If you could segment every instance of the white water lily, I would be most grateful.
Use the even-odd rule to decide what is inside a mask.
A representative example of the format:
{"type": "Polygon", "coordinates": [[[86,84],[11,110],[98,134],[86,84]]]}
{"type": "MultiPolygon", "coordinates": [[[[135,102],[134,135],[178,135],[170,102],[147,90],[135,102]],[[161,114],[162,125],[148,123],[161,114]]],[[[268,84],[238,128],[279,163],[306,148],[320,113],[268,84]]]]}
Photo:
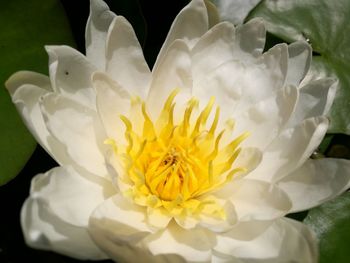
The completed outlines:
{"type": "Polygon", "coordinates": [[[314,235],[302,223],[283,217],[287,214],[311,208],[338,195],[349,187],[350,165],[348,161],[336,159],[308,159],[327,132],[328,121],[326,117],[334,98],[337,82],[330,78],[316,79],[306,77],[311,59],[311,47],[305,42],[277,45],[264,53],[265,31],[263,22],[258,18],[236,28],[228,22],[216,23],[211,20],[203,0],[193,0],[179,13],[173,24],[151,72],[144,59],[142,51],[133,29],[126,19],[111,12],[102,0],[91,0],[91,11],[86,30],[86,57],[68,46],[46,46],[49,57],[49,77],[33,72],[23,71],[15,73],[6,83],[13,100],[29,129],[41,145],[61,165],[33,178],[29,197],[22,208],[21,223],[26,242],[31,247],[55,251],[75,258],[95,260],[110,258],[119,262],[191,262],[316,262],[318,253],[314,235]]]}

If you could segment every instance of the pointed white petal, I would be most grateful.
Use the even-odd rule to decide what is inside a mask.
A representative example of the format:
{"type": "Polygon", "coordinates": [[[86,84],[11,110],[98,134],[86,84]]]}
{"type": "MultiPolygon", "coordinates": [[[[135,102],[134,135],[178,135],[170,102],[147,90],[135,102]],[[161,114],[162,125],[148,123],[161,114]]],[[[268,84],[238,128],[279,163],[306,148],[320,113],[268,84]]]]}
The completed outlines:
{"type": "Polygon", "coordinates": [[[285,191],[291,199],[293,204],[292,211],[290,212],[296,212],[312,208],[334,198],[339,195],[350,187],[350,162],[349,160],[325,158],[327,159],[323,159],[309,160],[299,168],[280,180],[278,183],[279,187],[285,191]]]}
{"type": "Polygon", "coordinates": [[[96,100],[97,110],[106,131],[108,137],[116,140],[120,143],[125,141],[124,135],[125,127],[124,123],[120,120],[120,115],[129,116],[131,103],[129,93],[121,86],[116,82],[109,78],[106,74],[97,72],[93,76],[92,81],[97,94],[96,100]]]}
{"type": "Polygon", "coordinates": [[[180,39],[184,41],[191,48],[196,42],[208,29],[208,15],[206,6],[203,0],[193,0],[178,14],[173,23],[171,27],[164,43],[158,55],[157,60],[154,67],[154,70],[158,69],[159,63],[163,60],[163,56],[168,53],[167,52],[169,48],[175,40],[180,39]]]}
{"type": "Polygon", "coordinates": [[[228,260],[220,262],[230,262],[228,257],[231,257],[231,262],[236,262],[236,257],[237,258],[243,261],[241,262],[264,263],[296,262],[301,263],[307,262],[316,263],[318,258],[316,239],[312,232],[303,224],[299,222],[285,218],[275,221],[266,231],[251,240],[244,241],[238,240],[231,236],[231,232],[218,236],[218,242],[215,248],[215,251],[219,252],[220,257],[219,258],[228,260]]]}
{"type": "Polygon", "coordinates": [[[296,105],[296,109],[291,119],[288,124],[290,126],[296,125],[296,124],[301,122],[305,119],[309,118],[323,115],[327,115],[334,100],[337,86],[338,82],[336,80],[329,78],[324,78],[310,82],[304,86],[300,90],[298,104],[296,105]]]}
{"type": "Polygon", "coordinates": [[[70,98],[79,102],[93,109],[95,108],[95,95],[92,88],[91,79],[91,75],[97,69],[86,58],[86,57],[71,47],[65,46],[45,46],[46,49],[49,56],[49,69],[51,82],[53,90],[58,93],[69,96],[70,98]]]}
{"type": "Polygon", "coordinates": [[[167,98],[174,89],[178,88],[182,91],[177,96],[175,100],[183,103],[186,102],[192,91],[191,62],[188,46],[181,40],[176,40],[169,48],[167,52],[163,57],[162,61],[160,61],[159,67],[153,73],[153,77],[146,103],[151,106],[149,109],[151,117],[157,117],[167,98]]]}
{"type": "Polygon", "coordinates": [[[37,175],[32,181],[30,196],[46,204],[57,217],[69,224],[81,227],[87,227],[90,215],[95,208],[115,192],[110,182],[93,174],[75,170],[73,167],[67,166],[54,168],[44,174],[37,175]]]}
{"type": "Polygon", "coordinates": [[[306,42],[302,41],[298,41],[293,43],[288,46],[288,52],[289,56],[288,65],[288,72],[286,80],[286,85],[292,85],[299,86],[300,83],[305,76],[309,69],[311,61],[312,54],[312,50],[310,45],[306,42]]]}
{"type": "Polygon", "coordinates": [[[104,71],[106,66],[106,42],[108,30],[113,20],[116,15],[108,9],[109,8],[105,2],[101,0],[90,0],[90,14],[87,23],[85,35],[86,47],[86,55],[88,60],[100,70],[104,71]]]}
{"type": "Polygon", "coordinates": [[[318,146],[326,133],[328,126],[328,119],[323,116],[319,117],[307,119],[297,126],[283,130],[279,136],[268,146],[264,152],[264,156],[262,161],[258,167],[254,171],[248,175],[248,177],[271,182],[280,179],[303,164],[318,146]]]}
{"type": "Polygon", "coordinates": [[[148,91],[151,74],[142,52],[142,49],[137,39],[135,32],[129,22],[123,16],[117,16],[112,23],[109,29],[107,38],[106,57],[107,61],[106,68],[106,72],[121,85],[133,95],[138,95],[142,98],[145,98],[148,91]]]}
{"type": "Polygon", "coordinates": [[[41,109],[47,129],[54,137],[66,147],[67,154],[74,164],[81,168],[103,177],[107,176],[106,168],[105,167],[103,153],[106,147],[103,143],[106,138],[104,130],[96,112],[87,107],[61,95],[54,93],[45,96],[42,100],[41,105],[41,109]]]}

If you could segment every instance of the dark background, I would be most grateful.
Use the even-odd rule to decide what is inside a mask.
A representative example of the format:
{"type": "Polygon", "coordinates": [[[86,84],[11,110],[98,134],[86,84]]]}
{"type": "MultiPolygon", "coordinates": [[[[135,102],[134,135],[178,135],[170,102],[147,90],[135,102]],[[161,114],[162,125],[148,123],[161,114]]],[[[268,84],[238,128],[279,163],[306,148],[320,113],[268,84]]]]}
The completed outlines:
{"type": "MultiPolygon", "coordinates": [[[[30,181],[35,175],[46,171],[57,165],[53,159],[38,145],[31,158],[18,176],[7,184],[0,188],[0,202],[1,206],[0,223],[0,263],[18,263],[22,262],[55,263],[67,263],[82,262],[51,252],[37,250],[27,247],[24,242],[19,222],[21,206],[29,193],[30,181]]],[[[125,16],[131,23],[134,27],[137,35],[143,48],[147,62],[152,68],[158,52],[166,36],[172,21],[181,8],[187,4],[188,0],[162,1],[140,0],[106,0],[107,3],[116,14],[125,16]]],[[[62,0],[60,1],[66,12],[76,43],[76,47],[80,52],[85,53],[85,45],[84,41],[85,27],[89,12],[89,0],[62,0]]]]}

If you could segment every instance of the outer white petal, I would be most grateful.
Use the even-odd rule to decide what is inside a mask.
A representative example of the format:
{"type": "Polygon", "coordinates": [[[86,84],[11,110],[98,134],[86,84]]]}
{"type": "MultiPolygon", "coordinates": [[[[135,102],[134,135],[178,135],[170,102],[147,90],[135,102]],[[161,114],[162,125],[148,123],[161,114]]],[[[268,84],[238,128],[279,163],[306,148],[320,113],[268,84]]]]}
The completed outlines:
{"type": "Polygon", "coordinates": [[[157,60],[153,69],[157,69],[160,65],[158,64],[163,60],[163,56],[166,54],[168,49],[175,40],[178,39],[185,41],[188,46],[192,47],[196,42],[208,29],[208,15],[206,6],[203,0],[193,0],[178,14],[173,23],[171,27],[164,43],[158,55],[157,60]]]}
{"type": "Polygon", "coordinates": [[[45,95],[41,103],[41,110],[47,127],[50,133],[60,142],[66,147],[67,154],[72,160],[74,165],[78,165],[80,169],[84,169],[97,175],[105,177],[107,174],[104,162],[103,152],[106,146],[102,144],[106,138],[105,134],[97,114],[94,110],[56,93],[45,95]]]}
{"type": "Polygon", "coordinates": [[[219,0],[217,2],[220,15],[223,20],[227,20],[230,21],[235,24],[242,24],[244,20],[249,13],[260,1],[261,0],[234,0],[236,1],[228,0],[219,0]]]}
{"type": "Polygon", "coordinates": [[[248,145],[256,147],[262,150],[274,139],[275,139],[287,123],[294,111],[298,98],[299,93],[297,88],[293,86],[287,86],[277,91],[277,95],[258,102],[241,113],[238,109],[233,115],[236,124],[235,127],[235,134],[240,134],[244,132],[249,132],[250,136],[244,141],[243,145],[247,146],[248,145]]]}
{"type": "Polygon", "coordinates": [[[65,46],[45,46],[46,49],[49,56],[49,68],[51,84],[54,91],[68,96],[72,99],[93,109],[95,108],[95,96],[91,82],[91,76],[94,71],[96,71],[96,67],[91,64],[86,58],[86,57],[71,47],[65,46]]]}
{"type": "Polygon", "coordinates": [[[66,223],[80,227],[87,227],[90,215],[97,206],[116,192],[114,190],[110,182],[93,174],[77,171],[72,167],[67,166],[54,168],[46,173],[37,175],[32,181],[31,190],[31,197],[43,203],[45,203],[56,216],[66,223]]]}
{"type": "Polygon", "coordinates": [[[172,221],[167,228],[154,234],[154,235],[147,237],[144,242],[153,255],[164,258],[162,262],[210,262],[212,248],[215,244],[216,240],[215,236],[212,232],[202,228],[199,228],[188,230],[182,228],[172,221]]]}
{"type": "Polygon", "coordinates": [[[300,94],[297,106],[295,111],[291,119],[288,124],[290,126],[296,125],[296,124],[301,122],[305,119],[309,118],[323,115],[327,115],[334,100],[336,92],[336,88],[338,83],[335,79],[327,78],[320,79],[310,82],[304,86],[300,90],[300,94]]]}
{"type": "Polygon", "coordinates": [[[236,51],[237,49],[236,55],[239,59],[243,61],[252,59],[252,57],[257,57],[262,54],[265,45],[266,35],[266,29],[264,24],[264,20],[260,18],[254,18],[246,23],[237,27],[236,33],[235,46],[236,51]]]}
{"type": "Polygon", "coordinates": [[[43,95],[48,94],[51,90],[49,77],[38,73],[26,71],[21,71],[14,74],[6,81],[5,85],[10,93],[13,102],[16,106],[18,111],[21,115],[26,125],[33,135],[38,142],[47,150],[48,148],[47,137],[50,136],[45,126],[40,110],[38,102],[43,95]]]}
{"type": "Polygon", "coordinates": [[[101,184],[87,181],[78,175],[70,168],[64,168],[60,167],[52,169],[49,173],[37,175],[32,182],[31,196],[27,199],[22,208],[21,215],[21,224],[25,240],[28,245],[32,247],[47,250],[52,250],[79,259],[89,259],[97,260],[107,258],[105,254],[97,247],[90,237],[87,228],[87,221],[91,211],[102,199],[101,184]]]}
{"type": "Polygon", "coordinates": [[[108,9],[109,8],[105,2],[101,0],[90,0],[90,14],[87,23],[85,35],[86,47],[86,55],[88,60],[93,64],[100,70],[104,71],[106,64],[106,44],[107,34],[109,27],[113,20],[116,15],[108,9]]]}
{"type": "Polygon", "coordinates": [[[99,206],[90,217],[89,227],[89,231],[93,239],[98,245],[104,251],[114,260],[120,262],[134,262],[140,260],[140,258],[150,258],[150,253],[145,251],[140,243],[142,239],[151,234],[151,230],[146,222],[145,208],[141,207],[126,199],[120,194],[119,194],[109,199],[99,206]]]}
{"type": "Polygon", "coordinates": [[[121,85],[132,94],[142,96],[140,97],[145,98],[148,91],[151,74],[142,52],[142,49],[139,43],[132,27],[128,21],[123,16],[117,16],[112,23],[109,29],[107,38],[106,57],[107,61],[106,68],[106,72],[121,85]]]}
{"type": "Polygon", "coordinates": [[[249,177],[271,182],[271,181],[275,181],[283,177],[302,165],[310,156],[320,143],[326,133],[328,126],[328,119],[323,116],[319,117],[307,119],[297,126],[283,130],[279,136],[265,149],[263,159],[259,166],[251,173],[247,176],[249,177]]]}
{"type": "Polygon", "coordinates": [[[37,141],[59,164],[67,164],[71,162],[67,156],[63,145],[59,142],[48,132],[39,106],[39,102],[43,96],[51,92],[50,80],[47,76],[37,73],[26,71],[20,71],[10,77],[5,84],[11,95],[12,99],[23,119],[26,125],[37,141]]]}
{"type": "Polygon", "coordinates": [[[124,142],[124,133],[125,127],[124,123],[120,120],[120,115],[129,116],[131,103],[130,100],[131,98],[128,92],[121,86],[116,82],[103,73],[98,72],[93,75],[92,81],[94,88],[96,91],[97,95],[96,99],[97,109],[99,115],[109,138],[113,138],[119,142],[124,142]]]}
{"type": "Polygon", "coordinates": [[[225,186],[216,193],[219,197],[228,198],[234,205],[237,215],[239,221],[263,220],[261,221],[272,220],[281,217],[288,213],[292,206],[292,204],[286,193],[276,186],[262,181],[246,179],[242,179],[238,180],[234,180],[225,186]]]}
{"type": "Polygon", "coordinates": [[[177,40],[168,48],[167,52],[159,63],[159,67],[153,72],[153,77],[149,93],[147,98],[146,105],[150,105],[149,110],[152,117],[157,117],[171,91],[179,87],[181,91],[175,99],[175,100],[183,103],[187,101],[192,91],[191,61],[188,47],[183,40],[177,40]]]}
{"type": "Polygon", "coordinates": [[[310,45],[306,42],[302,41],[298,41],[293,43],[288,46],[288,52],[289,56],[288,65],[288,71],[286,81],[286,85],[292,85],[299,86],[300,83],[305,76],[309,69],[311,61],[312,55],[312,50],[310,45]]]}
{"type": "Polygon", "coordinates": [[[230,233],[228,233],[218,236],[218,242],[215,249],[220,255],[217,262],[236,262],[235,259],[238,258],[243,262],[256,263],[260,262],[269,263],[291,262],[310,263],[317,262],[317,246],[315,237],[306,226],[299,222],[285,218],[276,221],[264,232],[253,240],[241,241],[230,237],[230,233]],[[231,255],[231,261],[228,259],[231,255]]]}
{"type": "Polygon", "coordinates": [[[308,160],[305,164],[282,179],[278,183],[279,187],[285,191],[291,199],[293,204],[292,211],[293,212],[309,209],[337,196],[346,190],[350,187],[350,161],[341,159],[325,159],[308,160]]]}

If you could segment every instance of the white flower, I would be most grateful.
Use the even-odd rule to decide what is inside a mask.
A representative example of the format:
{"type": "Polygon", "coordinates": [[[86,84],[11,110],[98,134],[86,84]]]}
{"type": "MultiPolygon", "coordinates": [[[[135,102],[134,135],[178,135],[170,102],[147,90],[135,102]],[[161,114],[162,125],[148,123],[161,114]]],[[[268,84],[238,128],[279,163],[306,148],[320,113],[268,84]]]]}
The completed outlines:
{"type": "Polygon", "coordinates": [[[277,45],[264,53],[265,31],[262,20],[257,19],[237,28],[227,22],[210,25],[206,6],[202,0],[194,0],[180,12],[173,24],[151,73],[144,59],[139,43],[131,26],[124,17],[114,15],[101,0],[91,1],[91,11],[86,30],[87,56],[67,46],[47,46],[50,76],[24,71],[16,73],[7,81],[6,85],[23,119],[37,140],[60,165],[44,174],[40,174],[33,178],[30,195],[22,208],[21,221],[26,242],[32,247],[51,250],[77,258],[94,260],[110,258],[119,262],[220,262],[317,262],[317,249],[313,234],[303,224],[283,217],[289,213],[311,208],[338,195],[349,187],[350,171],[349,161],[335,159],[308,159],[327,131],[328,123],[327,114],[334,98],[336,83],[333,79],[305,79],[311,59],[311,47],[305,42],[277,45]]]}

